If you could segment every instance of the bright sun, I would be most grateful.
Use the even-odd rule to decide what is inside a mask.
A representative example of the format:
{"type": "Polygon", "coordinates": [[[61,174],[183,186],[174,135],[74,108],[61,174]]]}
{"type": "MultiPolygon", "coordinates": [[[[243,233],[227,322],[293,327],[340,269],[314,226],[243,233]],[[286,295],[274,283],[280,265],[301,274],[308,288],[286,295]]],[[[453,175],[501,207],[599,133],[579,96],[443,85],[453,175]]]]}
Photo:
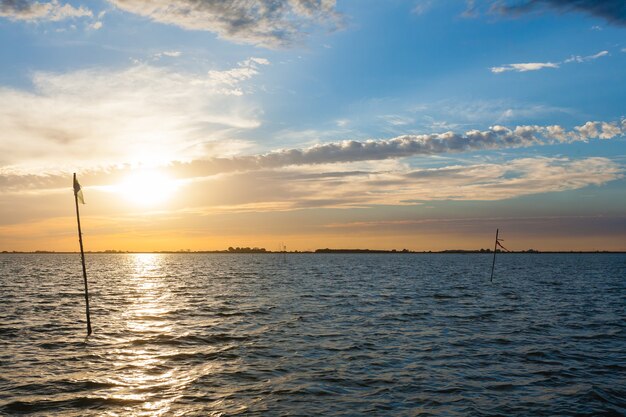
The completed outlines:
{"type": "Polygon", "coordinates": [[[177,186],[176,182],[164,174],[156,171],[141,171],[131,175],[122,183],[117,188],[118,192],[127,199],[135,204],[145,206],[151,206],[163,203],[171,198],[176,190],[177,186]]]}

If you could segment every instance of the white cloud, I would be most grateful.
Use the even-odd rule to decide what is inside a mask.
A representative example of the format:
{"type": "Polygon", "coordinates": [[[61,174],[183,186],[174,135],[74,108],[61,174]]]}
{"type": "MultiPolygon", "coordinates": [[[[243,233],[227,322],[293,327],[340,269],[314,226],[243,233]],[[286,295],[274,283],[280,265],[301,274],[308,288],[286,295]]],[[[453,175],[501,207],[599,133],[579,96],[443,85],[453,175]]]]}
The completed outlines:
{"type": "Polygon", "coordinates": [[[540,70],[546,68],[559,68],[559,65],[573,63],[581,63],[597,59],[609,55],[608,51],[604,50],[592,55],[584,56],[577,55],[556,63],[550,62],[540,63],[542,62],[509,64],[497,67],[491,67],[490,71],[494,73],[501,73],[509,71],[523,72],[540,70]]]}
{"type": "Polygon", "coordinates": [[[565,60],[564,63],[571,63],[573,62],[580,63],[588,61],[593,60],[609,55],[608,51],[604,50],[597,53],[593,55],[585,56],[573,56],[565,60]]]}
{"type": "Polygon", "coordinates": [[[256,58],[252,57],[238,64],[238,67],[224,71],[217,71],[213,70],[208,72],[208,81],[213,84],[221,94],[234,95],[242,95],[243,93],[242,89],[238,87],[242,82],[247,80],[258,74],[258,65],[269,65],[269,60],[262,58],[256,58]],[[217,87],[219,86],[224,86],[221,88],[217,87]]]}
{"type": "Polygon", "coordinates": [[[533,63],[522,63],[508,64],[503,66],[490,68],[491,72],[496,73],[500,73],[510,71],[523,72],[540,70],[546,68],[559,68],[559,64],[555,63],[547,62],[543,63],[535,62],[533,63]]]}
{"type": "Polygon", "coordinates": [[[588,122],[583,125],[576,128],[583,140],[593,139],[597,138],[602,139],[610,139],[625,134],[626,130],[626,120],[622,120],[621,125],[616,123],[596,122],[588,122]]]}
{"type": "Polygon", "coordinates": [[[165,56],[165,57],[176,58],[181,56],[183,52],[174,50],[169,50],[171,51],[166,51],[158,52],[153,55],[153,60],[158,60],[165,56]]]}
{"type": "MultiPolygon", "coordinates": [[[[210,71],[205,75],[180,73],[146,65],[139,65],[117,71],[85,70],[62,74],[38,72],[33,75],[33,92],[0,87],[0,130],[4,139],[0,142],[0,166],[17,170],[34,169],[36,173],[46,169],[61,169],[69,165],[78,166],[116,164],[130,162],[166,162],[177,159],[185,160],[207,156],[221,148],[213,149],[218,140],[226,140],[230,143],[236,131],[259,127],[259,109],[247,99],[240,97],[246,92],[244,83],[258,73],[258,59],[249,59],[232,69],[210,71]]],[[[220,151],[226,151],[226,143],[220,151]]]]}
{"type": "Polygon", "coordinates": [[[47,3],[41,2],[32,2],[25,0],[4,0],[0,2],[0,17],[4,17],[11,20],[34,21],[59,21],[71,18],[85,17],[89,17],[93,16],[92,11],[82,6],[77,8],[68,3],[60,4],[58,0],[53,0],[47,3]]]}
{"type": "Polygon", "coordinates": [[[103,27],[103,23],[101,21],[97,21],[89,25],[89,29],[90,28],[94,30],[98,30],[102,28],[103,27]]]}
{"type": "Polygon", "coordinates": [[[237,42],[248,43],[268,47],[288,46],[300,40],[304,32],[314,24],[321,24],[335,28],[340,25],[340,16],[335,10],[335,0],[255,0],[228,2],[204,0],[108,0],[115,6],[128,12],[148,17],[158,22],[175,25],[186,29],[211,31],[223,38],[237,42]]]}

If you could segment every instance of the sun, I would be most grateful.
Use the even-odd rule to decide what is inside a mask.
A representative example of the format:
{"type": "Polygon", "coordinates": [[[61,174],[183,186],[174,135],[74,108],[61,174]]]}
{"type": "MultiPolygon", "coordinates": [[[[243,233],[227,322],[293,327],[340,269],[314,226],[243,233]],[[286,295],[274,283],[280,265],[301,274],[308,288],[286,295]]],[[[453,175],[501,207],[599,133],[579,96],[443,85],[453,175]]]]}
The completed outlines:
{"type": "Polygon", "coordinates": [[[144,206],[152,206],[162,204],[171,199],[178,186],[176,182],[168,176],[161,172],[152,170],[147,170],[134,173],[116,187],[118,192],[126,199],[134,204],[144,206]]]}

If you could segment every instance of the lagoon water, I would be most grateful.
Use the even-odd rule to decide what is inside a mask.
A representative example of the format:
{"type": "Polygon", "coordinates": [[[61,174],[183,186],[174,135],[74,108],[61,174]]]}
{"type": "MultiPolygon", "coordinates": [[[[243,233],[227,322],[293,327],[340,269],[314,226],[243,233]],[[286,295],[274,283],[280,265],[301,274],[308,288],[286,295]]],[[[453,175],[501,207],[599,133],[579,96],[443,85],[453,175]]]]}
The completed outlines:
{"type": "Polygon", "coordinates": [[[94,334],[85,340],[84,303],[79,255],[68,254],[0,254],[0,415],[125,416],[208,416],[251,415],[284,416],[342,415],[411,416],[425,415],[468,416],[514,415],[543,416],[617,416],[626,414],[626,254],[508,254],[499,256],[493,283],[488,282],[492,256],[476,254],[289,254],[285,259],[275,254],[87,254],[94,334]]]}

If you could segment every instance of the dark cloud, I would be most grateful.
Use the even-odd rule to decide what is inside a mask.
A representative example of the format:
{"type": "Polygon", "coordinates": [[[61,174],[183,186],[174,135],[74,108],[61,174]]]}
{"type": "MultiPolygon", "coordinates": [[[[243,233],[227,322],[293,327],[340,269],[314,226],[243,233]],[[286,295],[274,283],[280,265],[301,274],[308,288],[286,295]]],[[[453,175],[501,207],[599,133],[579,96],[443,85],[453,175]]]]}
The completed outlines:
{"type": "Polygon", "coordinates": [[[108,0],[115,6],[128,12],[144,16],[161,23],[172,24],[189,30],[204,30],[216,33],[222,38],[238,42],[247,43],[268,47],[288,46],[299,40],[309,27],[315,24],[322,24],[336,27],[340,25],[340,16],[335,10],[335,0],[259,0],[237,1],[205,0],[108,0]]]}
{"type": "Polygon", "coordinates": [[[15,14],[28,14],[32,12],[33,6],[31,2],[24,0],[0,0],[0,12],[2,15],[15,14]]]}
{"type": "Polygon", "coordinates": [[[45,20],[58,21],[70,18],[92,16],[93,14],[90,10],[82,6],[76,8],[68,3],[62,4],[57,0],[53,0],[49,2],[40,2],[24,0],[0,0],[0,17],[4,17],[13,20],[24,20],[28,21],[37,20],[45,20]]]}
{"type": "Polygon", "coordinates": [[[622,26],[626,26],[626,1],[622,0],[524,0],[520,1],[503,0],[492,3],[492,11],[505,14],[516,15],[525,13],[550,9],[562,12],[581,12],[605,19],[609,23],[622,26]]]}

